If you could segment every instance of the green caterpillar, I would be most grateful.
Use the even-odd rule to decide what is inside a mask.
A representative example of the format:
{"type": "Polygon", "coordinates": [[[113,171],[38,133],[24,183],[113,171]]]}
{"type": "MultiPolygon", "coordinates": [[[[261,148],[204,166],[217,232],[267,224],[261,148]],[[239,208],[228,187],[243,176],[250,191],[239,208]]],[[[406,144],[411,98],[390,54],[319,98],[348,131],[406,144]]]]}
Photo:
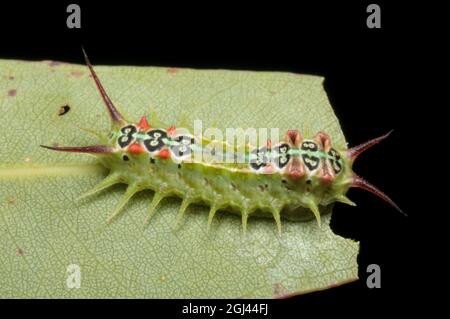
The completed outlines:
{"type": "Polygon", "coordinates": [[[187,134],[181,133],[173,126],[167,129],[152,127],[144,116],[137,125],[125,120],[109,98],[94,70],[85,52],[83,51],[87,65],[109,113],[112,123],[110,135],[101,137],[98,145],[79,147],[40,146],[56,151],[89,153],[97,156],[99,160],[110,172],[106,178],[85,195],[91,195],[118,183],[124,183],[128,185],[126,192],[114,211],[108,218],[108,223],[118,216],[122,209],[135,193],[147,189],[154,190],[154,195],[148,211],[149,222],[162,198],[170,196],[179,196],[182,200],[177,220],[177,226],[182,221],[186,208],[193,203],[204,203],[210,207],[208,218],[208,230],[217,211],[224,210],[241,213],[243,232],[245,232],[249,215],[272,215],[281,235],[281,217],[305,220],[314,216],[320,226],[321,215],[319,207],[338,202],[355,205],[345,194],[350,187],[362,188],[380,197],[401,212],[400,208],[385,194],[353,172],[352,166],[356,158],[364,151],[386,138],[391,132],[352,148],[340,150],[333,148],[330,137],[321,131],[309,139],[304,138],[298,130],[289,130],[281,142],[273,145],[269,139],[264,147],[244,146],[243,158],[238,158],[234,152],[225,152],[218,154],[205,152],[205,146],[212,141],[187,134]],[[221,161],[216,161],[218,155],[221,161]]]}

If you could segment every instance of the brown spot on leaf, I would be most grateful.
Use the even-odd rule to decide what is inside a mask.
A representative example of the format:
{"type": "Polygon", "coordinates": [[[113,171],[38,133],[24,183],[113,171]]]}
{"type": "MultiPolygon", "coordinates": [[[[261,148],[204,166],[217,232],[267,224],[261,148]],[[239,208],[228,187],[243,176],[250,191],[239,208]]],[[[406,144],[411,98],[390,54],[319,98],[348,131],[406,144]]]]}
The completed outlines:
{"type": "Polygon", "coordinates": [[[13,197],[7,197],[6,200],[6,204],[7,202],[8,206],[14,205],[16,203],[16,199],[13,197]]]}
{"type": "Polygon", "coordinates": [[[61,106],[58,111],[58,115],[61,116],[69,112],[70,110],[70,106],[66,104],[66,105],[61,106]]]}
{"type": "Polygon", "coordinates": [[[329,285],[328,288],[331,288],[329,289],[334,288],[335,288],[339,286],[339,284],[337,283],[333,283],[329,285]]]}
{"type": "Polygon", "coordinates": [[[24,251],[19,247],[17,249],[17,255],[19,256],[23,256],[24,255],[24,251]]]}
{"type": "Polygon", "coordinates": [[[62,62],[56,61],[48,61],[48,65],[52,67],[58,66],[62,64],[62,62]]]}
{"type": "Polygon", "coordinates": [[[8,92],[8,96],[11,97],[12,97],[16,96],[17,92],[17,90],[15,89],[10,89],[8,92]]]}
{"type": "Polygon", "coordinates": [[[288,290],[280,283],[275,283],[273,287],[273,291],[274,297],[278,298],[282,298],[284,296],[288,294],[288,290]]]}
{"type": "Polygon", "coordinates": [[[16,78],[13,76],[8,76],[9,81],[10,80],[14,80],[16,78]]]}
{"type": "Polygon", "coordinates": [[[179,71],[179,69],[174,67],[169,68],[167,69],[167,73],[174,74],[178,73],[179,71]]]}
{"type": "Polygon", "coordinates": [[[79,71],[75,70],[76,71],[71,71],[70,74],[72,76],[78,78],[82,77],[84,74],[84,72],[83,71],[79,71]]]}

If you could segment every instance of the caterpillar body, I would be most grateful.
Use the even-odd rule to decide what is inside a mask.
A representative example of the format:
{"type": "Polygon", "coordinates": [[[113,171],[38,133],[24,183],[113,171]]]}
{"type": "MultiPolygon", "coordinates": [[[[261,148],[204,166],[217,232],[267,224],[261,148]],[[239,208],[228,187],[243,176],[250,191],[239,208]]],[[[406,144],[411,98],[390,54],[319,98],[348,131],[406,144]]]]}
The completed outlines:
{"type": "MultiPolygon", "coordinates": [[[[269,139],[264,147],[245,146],[244,161],[232,160],[221,162],[213,161],[217,154],[205,154],[203,147],[208,140],[191,135],[179,132],[174,125],[168,128],[154,127],[143,116],[138,123],[129,122],[123,117],[110,99],[95,72],[85,52],[83,51],[86,62],[111,119],[111,132],[106,136],[102,136],[98,145],[74,147],[40,146],[57,151],[87,153],[97,156],[99,160],[109,171],[109,175],[84,196],[92,195],[118,183],[124,183],[128,185],[125,193],[108,219],[108,223],[116,218],[135,193],[148,189],[153,190],[154,194],[148,210],[148,222],[151,218],[162,199],[169,196],[177,196],[182,198],[176,224],[180,226],[187,207],[192,204],[203,203],[209,207],[208,230],[218,209],[240,213],[242,220],[242,230],[246,231],[249,215],[265,214],[273,217],[279,233],[281,234],[281,217],[304,220],[315,218],[320,226],[321,207],[337,202],[355,205],[346,195],[349,188],[354,187],[365,189],[386,201],[401,212],[400,208],[386,195],[352,171],[352,166],[355,160],[361,153],[386,138],[391,132],[350,149],[335,149],[329,136],[323,132],[318,132],[313,138],[304,138],[298,130],[289,130],[280,142],[272,145],[269,139]]],[[[226,152],[219,156],[223,159],[237,155],[226,152]]]]}

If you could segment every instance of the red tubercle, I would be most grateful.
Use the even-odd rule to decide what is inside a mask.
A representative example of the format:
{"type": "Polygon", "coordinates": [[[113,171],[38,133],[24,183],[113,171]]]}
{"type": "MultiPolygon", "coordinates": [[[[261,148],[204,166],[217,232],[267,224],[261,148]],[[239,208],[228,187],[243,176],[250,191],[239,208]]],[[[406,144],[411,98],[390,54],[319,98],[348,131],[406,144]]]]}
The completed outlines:
{"type": "Polygon", "coordinates": [[[134,144],[129,145],[127,150],[129,153],[137,155],[143,153],[145,151],[143,146],[142,145],[138,143],[134,143],[134,144]]]}
{"type": "Polygon", "coordinates": [[[170,153],[168,149],[164,149],[162,150],[158,153],[158,157],[165,159],[169,158],[170,157],[170,153]]]}
{"type": "Polygon", "coordinates": [[[287,173],[290,178],[294,179],[298,179],[304,176],[305,175],[305,171],[303,166],[299,159],[295,157],[292,160],[291,164],[287,167],[287,173]]]}
{"type": "Polygon", "coordinates": [[[298,147],[300,144],[301,143],[302,137],[299,131],[297,130],[288,130],[286,133],[286,138],[285,136],[286,141],[296,147],[298,147]]]}
{"type": "Polygon", "coordinates": [[[322,149],[326,151],[328,151],[331,147],[331,140],[328,134],[327,134],[323,132],[318,132],[315,137],[316,141],[320,144],[322,149]]]}
{"type": "Polygon", "coordinates": [[[269,150],[270,149],[272,148],[272,143],[271,139],[267,139],[266,146],[269,150]]]}
{"type": "Polygon", "coordinates": [[[276,172],[276,167],[275,169],[274,165],[270,164],[266,166],[266,168],[265,166],[263,171],[264,173],[265,174],[272,174],[276,172]]]}
{"type": "Polygon", "coordinates": [[[288,172],[288,176],[293,179],[299,179],[304,176],[304,172],[303,174],[300,170],[291,170],[288,172]]]}
{"type": "Polygon", "coordinates": [[[151,127],[148,122],[145,116],[142,116],[138,124],[137,125],[141,130],[145,131],[151,128],[151,127]]]}
{"type": "Polygon", "coordinates": [[[167,129],[167,132],[168,136],[174,136],[176,131],[176,127],[177,126],[173,125],[167,129]]]}
{"type": "Polygon", "coordinates": [[[326,184],[328,184],[332,183],[335,178],[334,176],[328,173],[324,174],[321,178],[321,180],[326,184]]]}
{"type": "Polygon", "coordinates": [[[323,165],[321,175],[320,177],[323,183],[324,182],[326,184],[330,184],[335,179],[335,175],[328,166],[328,164],[325,160],[323,163],[323,165]]]}

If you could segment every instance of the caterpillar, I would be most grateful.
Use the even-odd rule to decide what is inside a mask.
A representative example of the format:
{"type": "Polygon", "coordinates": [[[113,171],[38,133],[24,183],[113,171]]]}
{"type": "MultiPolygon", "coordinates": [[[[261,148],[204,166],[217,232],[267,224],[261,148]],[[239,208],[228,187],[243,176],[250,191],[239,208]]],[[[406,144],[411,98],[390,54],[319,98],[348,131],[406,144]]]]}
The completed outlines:
{"type": "Polygon", "coordinates": [[[180,132],[174,125],[168,128],[153,127],[144,115],[137,124],[126,120],[112,102],[97,75],[85,51],[83,50],[85,61],[108,112],[111,122],[111,129],[108,135],[99,137],[99,144],[87,146],[40,146],[55,151],[84,153],[95,155],[103,166],[109,170],[109,174],[97,185],[82,197],[89,196],[119,183],[127,184],[126,191],[114,210],[107,219],[108,223],[114,220],[136,192],[149,189],[154,192],[147,214],[147,223],[150,221],[162,199],[169,196],[176,196],[182,199],[177,218],[176,225],[180,225],[188,205],[201,203],[209,206],[208,223],[208,231],[218,210],[224,210],[240,214],[244,234],[247,228],[247,222],[250,215],[264,215],[273,217],[279,234],[281,234],[281,217],[303,220],[315,218],[320,228],[321,222],[321,206],[326,206],[336,202],[356,206],[346,195],[350,187],[359,188],[371,192],[391,205],[401,213],[404,213],[386,194],[353,172],[352,166],[357,157],[369,148],[387,138],[391,132],[349,149],[337,149],[333,147],[330,136],[323,132],[319,132],[311,138],[306,138],[296,129],[288,130],[279,143],[272,143],[270,139],[264,145],[259,147],[248,145],[244,147],[244,160],[239,162],[233,152],[225,152],[220,155],[222,159],[232,157],[226,163],[210,160],[216,154],[210,153],[205,156],[205,145],[211,141],[189,134],[180,132]]]}

